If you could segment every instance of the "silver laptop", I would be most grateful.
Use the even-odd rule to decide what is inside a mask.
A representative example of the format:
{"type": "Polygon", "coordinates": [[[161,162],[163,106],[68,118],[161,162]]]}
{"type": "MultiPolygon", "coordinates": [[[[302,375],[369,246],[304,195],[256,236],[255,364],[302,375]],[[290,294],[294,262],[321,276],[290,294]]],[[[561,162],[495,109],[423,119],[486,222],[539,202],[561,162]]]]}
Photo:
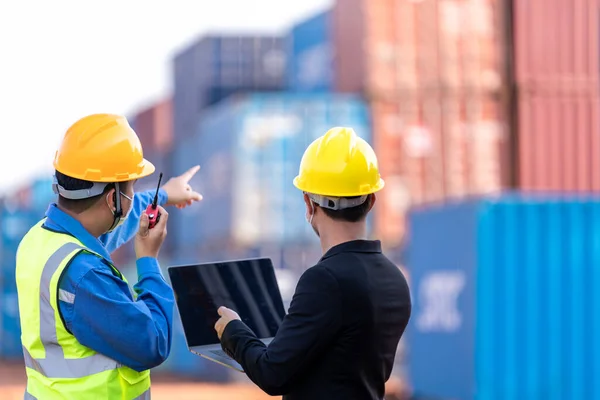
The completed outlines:
{"type": "Polygon", "coordinates": [[[233,261],[228,261],[169,267],[168,271],[173,289],[188,348],[193,353],[238,371],[244,372],[240,364],[223,351],[214,326],[219,317],[216,310],[222,305],[237,312],[242,320],[267,346],[275,335],[285,315],[282,299],[271,260],[267,258],[258,258],[233,261]]]}

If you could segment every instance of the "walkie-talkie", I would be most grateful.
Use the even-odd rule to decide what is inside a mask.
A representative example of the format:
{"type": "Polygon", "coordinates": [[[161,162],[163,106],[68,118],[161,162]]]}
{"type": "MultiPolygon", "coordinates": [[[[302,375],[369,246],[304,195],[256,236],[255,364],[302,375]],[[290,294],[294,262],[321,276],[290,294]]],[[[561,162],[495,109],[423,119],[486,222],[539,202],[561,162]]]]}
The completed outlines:
{"type": "Polygon", "coordinates": [[[152,203],[147,207],[146,212],[149,218],[149,229],[151,229],[159,222],[161,214],[157,209],[157,204],[160,185],[163,175],[161,171],[159,178],[157,189],[152,203]]]}

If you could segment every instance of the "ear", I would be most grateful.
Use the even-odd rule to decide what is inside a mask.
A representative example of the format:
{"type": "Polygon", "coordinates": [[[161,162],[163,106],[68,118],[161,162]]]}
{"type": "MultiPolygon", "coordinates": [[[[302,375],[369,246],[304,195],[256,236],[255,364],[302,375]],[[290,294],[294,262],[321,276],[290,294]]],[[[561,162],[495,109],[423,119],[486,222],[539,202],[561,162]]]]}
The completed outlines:
{"type": "Polygon", "coordinates": [[[303,196],[306,207],[306,214],[309,215],[311,214],[313,209],[312,200],[311,201],[307,194],[304,194],[303,196]]]}
{"type": "Polygon", "coordinates": [[[370,197],[371,197],[369,209],[369,211],[371,211],[376,201],[376,196],[373,192],[370,197]]]}
{"type": "Polygon", "coordinates": [[[109,206],[112,211],[116,211],[116,191],[114,187],[113,187],[103,196],[105,196],[107,203],[108,201],[109,206]]]}

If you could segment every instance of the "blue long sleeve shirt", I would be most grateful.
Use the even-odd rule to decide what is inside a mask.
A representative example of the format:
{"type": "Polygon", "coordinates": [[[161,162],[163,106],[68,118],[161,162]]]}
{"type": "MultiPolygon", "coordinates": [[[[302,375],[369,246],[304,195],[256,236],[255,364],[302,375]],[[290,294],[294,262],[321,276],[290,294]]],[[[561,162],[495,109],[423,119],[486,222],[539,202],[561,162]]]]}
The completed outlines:
{"type": "MultiPolygon", "coordinates": [[[[88,253],[79,253],[72,260],[61,276],[59,282],[59,311],[66,327],[80,343],[137,371],[143,371],[160,365],[169,355],[171,346],[174,297],[172,290],[162,276],[158,262],[155,258],[146,257],[136,260],[138,281],[133,287],[138,296],[135,300],[128,285],[113,273],[111,269],[96,256],[88,253]]],[[[97,238],[92,235],[76,220],[62,211],[54,204],[50,205],[46,213],[45,229],[73,235],[88,248],[112,262],[110,254],[135,236],[138,230],[140,216],[153,198],[154,192],[135,193],[132,209],[126,221],[112,232],[97,238]]],[[[167,202],[167,193],[161,189],[159,193],[159,205],[167,202]]]]}

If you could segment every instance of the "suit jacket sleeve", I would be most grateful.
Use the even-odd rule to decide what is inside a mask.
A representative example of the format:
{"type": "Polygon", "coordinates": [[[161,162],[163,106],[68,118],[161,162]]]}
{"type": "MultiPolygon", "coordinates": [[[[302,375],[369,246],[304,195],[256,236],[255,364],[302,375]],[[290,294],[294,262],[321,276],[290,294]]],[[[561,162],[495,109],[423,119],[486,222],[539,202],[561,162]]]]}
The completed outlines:
{"type": "Polygon", "coordinates": [[[338,283],[334,276],[324,267],[316,266],[306,271],[300,279],[291,303],[289,311],[285,317],[274,339],[267,348],[242,321],[233,321],[226,326],[221,339],[223,349],[235,359],[244,369],[249,378],[269,395],[281,395],[287,393],[295,378],[308,368],[317,355],[334,339],[341,326],[342,299],[338,283]]]}

